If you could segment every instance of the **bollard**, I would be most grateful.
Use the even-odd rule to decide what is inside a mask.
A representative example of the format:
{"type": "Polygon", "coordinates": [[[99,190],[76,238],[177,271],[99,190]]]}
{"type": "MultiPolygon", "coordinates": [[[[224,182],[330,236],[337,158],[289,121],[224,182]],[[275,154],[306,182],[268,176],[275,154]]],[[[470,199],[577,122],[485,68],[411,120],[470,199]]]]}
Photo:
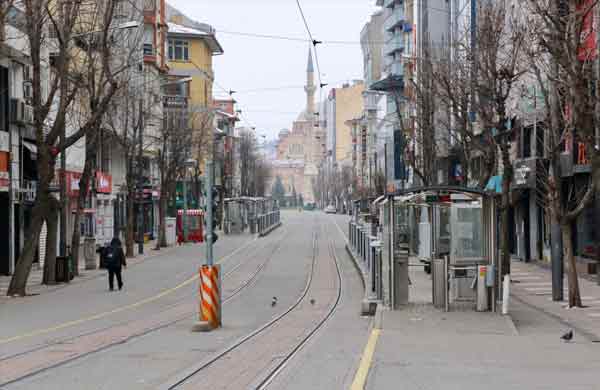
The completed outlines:
{"type": "Polygon", "coordinates": [[[204,265],[199,270],[201,279],[200,286],[200,322],[206,322],[212,330],[221,326],[220,288],[220,272],[219,265],[210,266],[204,265]]]}
{"type": "Polygon", "coordinates": [[[509,307],[510,287],[510,275],[507,273],[504,277],[503,281],[503,285],[502,294],[503,295],[502,302],[502,314],[504,315],[508,314],[509,307]]]}

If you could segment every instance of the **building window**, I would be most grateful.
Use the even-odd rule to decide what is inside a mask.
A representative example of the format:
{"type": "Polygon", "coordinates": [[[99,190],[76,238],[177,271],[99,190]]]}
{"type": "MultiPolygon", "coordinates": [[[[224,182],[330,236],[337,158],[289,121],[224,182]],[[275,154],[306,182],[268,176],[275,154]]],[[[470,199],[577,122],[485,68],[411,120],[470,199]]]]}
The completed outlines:
{"type": "Polygon", "coordinates": [[[171,39],[170,38],[169,43],[168,52],[169,60],[182,61],[189,61],[189,48],[188,41],[171,39]]]}

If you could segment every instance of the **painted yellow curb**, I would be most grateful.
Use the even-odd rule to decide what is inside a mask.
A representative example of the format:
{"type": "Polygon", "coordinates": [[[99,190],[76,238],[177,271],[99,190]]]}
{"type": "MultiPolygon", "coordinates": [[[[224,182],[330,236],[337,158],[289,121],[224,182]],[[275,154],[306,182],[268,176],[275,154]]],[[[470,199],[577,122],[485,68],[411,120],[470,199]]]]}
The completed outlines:
{"type": "Polygon", "coordinates": [[[366,382],[369,370],[370,369],[377,342],[379,336],[381,331],[380,329],[373,329],[366,345],[357,371],[353,382],[349,390],[363,390],[366,382]]]}

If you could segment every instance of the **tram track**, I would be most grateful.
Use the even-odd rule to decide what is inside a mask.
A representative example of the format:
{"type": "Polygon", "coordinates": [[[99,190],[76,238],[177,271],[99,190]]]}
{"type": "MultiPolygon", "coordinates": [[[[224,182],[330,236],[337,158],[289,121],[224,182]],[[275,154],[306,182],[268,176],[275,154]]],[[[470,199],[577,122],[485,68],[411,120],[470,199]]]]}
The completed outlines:
{"type": "MultiPolygon", "coordinates": [[[[197,306],[197,304],[184,304],[183,301],[189,301],[189,294],[172,302],[165,308],[156,314],[166,313],[180,307],[185,313],[131,335],[126,338],[107,343],[101,347],[49,365],[1,383],[0,388],[38,374],[44,371],[62,366],[79,358],[106,350],[116,345],[122,344],[136,338],[144,336],[187,319],[198,313],[191,313],[189,309],[197,306]]],[[[270,245],[275,246],[246,279],[222,300],[222,305],[232,300],[257,280],[261,273],[279,250],[288,234],[288,230],[284,230],[276,240],[266,242],[244,254],[241,260],[223,275],[223,281],[233,276],[239,269],[248,264],[248,259],[270,245]]],[[[54,347],[73,344],[76,340],[86,337],[91,337],[108,332],[112,329],[125,326],[133,321],[127,320],[77,335],[58,339],[33,348],[0,358],[0,367],[9,361],[18,358],[25,358],[30,355],[50,350],[54,347]]],[[[231,254],[224,259],[230,259],[231,254]]]]}
{"type": "MultiPolygon", "coordinates": [[[[265,324],[243,337],[202,363],[171,383],[166,385],[162,388],[171,390],[185,388],[189,385],[196,388],[190,381],[198,377],[215,364],[261,336],[267,337],[270,331],[274,331],[285,319],[297,310],[303,313],[301,306],[311,290],[315,277],[315,270],[319,253],[318,243],[319,238],[316,230],[313,234],[312,253],[311,263],[305,287],[295,302],[284,311],[265,324]]],[[[336,278],[335,282],[336,286],[335,298],[323,316],[318,320],[317,324],[308,324],[304,330],[308,329],[308,333],[302,336],[300,341],[291,346],[283,355],[279,354],[272,356],[272,360],[279,360],[275,366],[270,368],[265,372],[257,373],[262,379],[251,387],[260,390],[266,389],[279,374],[283,372],[288,364],[310,341],[325,325],[335,312],[340,302],[342,294],[342,275],[333,240],[326,232],[324,236],[328,237],[328,254],[335,267],[336,278]]],[[[306,312],[307,316],[311,314],[306,312]]]]}

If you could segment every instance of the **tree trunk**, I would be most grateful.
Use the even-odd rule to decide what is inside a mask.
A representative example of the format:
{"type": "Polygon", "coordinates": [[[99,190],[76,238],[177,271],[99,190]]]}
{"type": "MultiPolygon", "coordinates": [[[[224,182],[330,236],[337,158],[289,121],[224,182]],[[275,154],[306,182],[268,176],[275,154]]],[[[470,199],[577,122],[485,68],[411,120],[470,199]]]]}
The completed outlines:
{"type": "MultiPolygon", "coordinates": [[[[594,201],[595,215],[600,217],[600,151],[594,151],[592,155],[592,169],[591,173],[592,177],[592,185],[594,185],[594,201]]],[[[600,286],[600,229],[597,224],[595,231],[595,240],[596,244],[595,247],[595,251],[597,263],[597,282],[600,286]]]]}
{"type": "Polygon", "coordinates": [[[85,201],[89,194],[91,180],[93,179],[93,169],[96,159],[96,147],[97,131],[91,131],[86,138],[86,154],[84,168],[82,175],[79,182],[79,192],[77,202],[77,208],[74,220],[75,221],[74,226],[71,245],[72,251],[72,258],[73,274],[78,277],[79,274],[79,250],[81,234],[80,233],[79,223],[83,211],[85,207],[85,201]]]}
{"type": "Polygon", "coordinates": [[[582,307],[582,305],[579,287],[575,256],[573,252],[572,231],[572,226],[570,221],[568,222],[563,221],[561,224],[563,248],[563,256],[567,263],[567,271],[569,294],[568,298],[569,302],[569,307],[582,307]]]}
{"type": "Polygon", "coordinates": [[[49,201],[49,205],[48,214],[46,219],[47,229],[46,252],[45,257],[43,279],[43,283],[50,285],[56,284],[55,276],[57,245],[56,245],[58,229],[58,222],[60,205],[58,200],[50,196],[49,201]]]}
{"type": "Polygon", "coordinates": [[[26,286],[31,269],[39,239],[40,234],[44,220],[47,216],[49,205],[49,186],[54,176],[55,160],[50,156],[46,147],[43,145],[39,149],[37,165],[39,180],[36,196],[36,202],[32,210],[31,223],[25,233],[25,243],[20,256],[15,265],[15,271],[11,279],[7,293],[8,296],[18,295],[22,296],[26,296],[26,286]]]}
{"type": "Polygon", "coordinates": [[[130,185],[128,181],[127,188],[128,186],[127,203],[126,210],[127,214],[126,233],[126,257],[134,257],[134,203],[135,191],[133,185],[130,185]]]}
{"type": "Polygon", "coordinates": [[[158,237],[156,243],[156,250],[160,250],[161,247],[167,247],[166,234],[166,222],[167,196],[168,193],[166,185],[161,185],[161,196],[159,200],[159,224],[158,237]]]}

